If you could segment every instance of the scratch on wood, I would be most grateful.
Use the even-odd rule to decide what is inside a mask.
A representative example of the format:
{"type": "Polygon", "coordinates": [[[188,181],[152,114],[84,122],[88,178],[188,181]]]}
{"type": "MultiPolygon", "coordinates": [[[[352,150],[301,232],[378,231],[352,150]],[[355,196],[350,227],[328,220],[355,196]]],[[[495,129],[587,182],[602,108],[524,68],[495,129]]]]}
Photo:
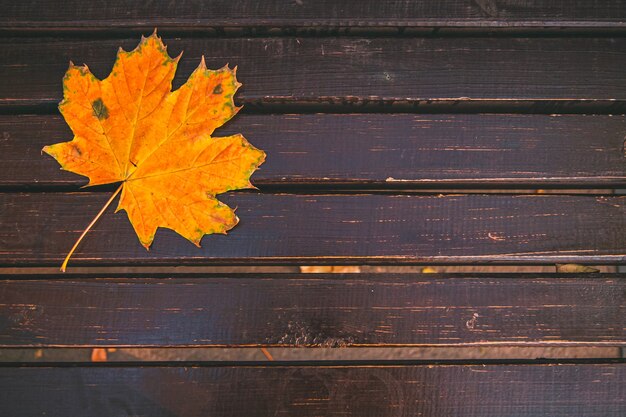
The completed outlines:
{"type": "Polygon", "coordinates": [[[498,8],[497,4],[495,0],[473,0],[476,4],[487,16],[492,17],[498,17],[499,13],[498,12],[498,8]]]}
{"type": "Polygon", "coordinates": [[[506,238],[499,236],[496,233],[490,232],[489,231],[488,236],[491,240],[498,241],[505,241],[506,239],[506,238]]]}
{"type": "Polygon", "coordinates": [[[473,315],[471,319],[466,322],[466,327],[470,330],[474,330],[476,327],[479,315],[477,313],[473,313],[473,315]]]}
{"type": "Polygon", "coordinates": [[[305,323],[297,322],[289,322],[285,333],[278,341],[279,344],[285,345],[308,346],[315,346],[329,348],[347,347],[355,343],[353,336],[344,337],[330,336],[323,330],[321,325],[316,326],[312,326],[305,323]]]}

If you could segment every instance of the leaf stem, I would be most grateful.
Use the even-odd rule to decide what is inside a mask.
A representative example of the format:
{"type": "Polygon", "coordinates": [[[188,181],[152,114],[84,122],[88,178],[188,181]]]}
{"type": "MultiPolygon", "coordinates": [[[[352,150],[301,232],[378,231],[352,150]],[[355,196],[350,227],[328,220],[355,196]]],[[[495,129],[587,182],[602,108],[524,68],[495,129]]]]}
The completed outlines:
{"type": "Polygon", "coordinates": [[[70,258],[84,237],[111,204],[115,198],[120,192],[124,184],[122,183],[114,193],[91,222],[82,233],[74,245],[65,258],[60,268],[60,272],[65,272],[68,263],[70,258]]]}

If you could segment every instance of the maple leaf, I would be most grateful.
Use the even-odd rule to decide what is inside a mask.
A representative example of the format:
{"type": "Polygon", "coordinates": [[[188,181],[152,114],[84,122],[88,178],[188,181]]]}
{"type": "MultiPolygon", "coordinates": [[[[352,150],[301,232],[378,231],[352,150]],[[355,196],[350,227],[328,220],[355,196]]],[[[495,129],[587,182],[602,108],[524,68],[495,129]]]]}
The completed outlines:
{"type": "Polygon", "coordinates": [[[224,137],[211,137],[213,131],[231,119],[241,108],[234,105],[233,96],[241,84],[236,81],[236,67],[231,70],[226,66],[218,70],[206,69],[204,58],[185,84],[172,93],[171,86],[180,56],[171,59],[156,32],[142,40],[131,53],[119,49],[111,74],[101,82],[85,66],[75,66],[71,62],[63,81],[64,97],[58,108],[75,135],[73,140],[44,147],[43,151],[55,158],[63,169],[88,177],[88,186],[122,182],[120,186],[78,240],[60,268],[64,271],[69,258],[85,234],[121,191],[121,197],[116,211],[125,210],[142,245],[148,249],[152,243],[158,227],[170,228],[198,246],[204,234],[225,232],[237,224],[238,219],[233,210],[216,199],[214,195],[235,189],[254,188],[248,178],[265,159],[265,153],[255,148],[240,134],[224,137]]]}

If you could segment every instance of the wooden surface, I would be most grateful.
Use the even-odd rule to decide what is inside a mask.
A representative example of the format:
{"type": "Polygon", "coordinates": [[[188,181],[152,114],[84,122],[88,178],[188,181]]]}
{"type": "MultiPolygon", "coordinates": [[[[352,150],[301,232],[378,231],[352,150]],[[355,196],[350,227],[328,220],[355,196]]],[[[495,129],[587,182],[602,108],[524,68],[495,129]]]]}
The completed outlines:
{"type": "Polygon", "coordinates": [[[125,29],[135,27],[151,29],[156,26],[161,28],[194,29],[209,27],[336,27],[378,27],[382,26],[401,27],[485,27],[492,28],[509,27],[556,28],[571,27],[610,28],[614,27],[623,28],[626,20],[626,3],[622,0],[527,1],[523,0],[496,1],[492,0],[405,0],[401,1],[383,0],[366,0],[362,1],[338,0],[297,1],[285,0],[258,2],[253,0],[152,2],[138,2],[115,0],[99,3],[71,0],[64,2],[62,8],[47,1],[14,2],[6,0],[2,3],[3,15],[0,19],[0,28],[6,30],[18,30],[26,28],[33,30],[66,28],[87,30],[119,28],[125,29]]]}
{"type": "Polygon", "coordinates": [[[253,274],[237,276],[177,275],[142,275],[135,276],[74,278],[66,275],[6,277],[0,283],[0,347],[65,346],[319,346],[323,347],[411,345],[468,345],[490,346],[503,344],[525,346],[626,345],[626,275],[609,274],[593,275],[427,275],[399,274],[265,275],[253,274]]]}
{"type": "MultiPolygon", "coordinates": [[[[626,166],[623,149],[626,132],[625,116],[444,114],[440,115],[385,114],[310,114],[264,115],[242,114],[227,124],[217,136],[242,132],[254,145],[268,153],[267,161],[253,177],[254,185],[335,187],[339,185],[357,187],[397,188],[470,186],[475,187],[551,186],[596,187],[626,186],[626,166]]],[[[41,148],[48,144],[70,140],[73,135],[60,116],[28,115],[0,115],[0,167],[0,187],[15,189],[55,187],[76,188],[87,184],[86,178],[60,170],[56,161],[41,154],[41,148]]]]}
{"type": "Polygon", "coordinates": [[[0,414],[14,417],[81,415],[86,417],[127,415],[159,417],[208,416],[232,417],[269,416],[321,416],[398,417],[410,416],[525,417],[550,416],[620,417],[626,414],[626,364],[608,363],[604,364],[482,365],[352,366],[194,367],[100,367],[38,368],[18,367],[0,368],[0,414]]]}
{"type": "MultiPolygon", "coordinates": [[[[239,103],[261,105],[317,104],[351,109],[367,103],[406,104],[425,108],[446,104],[450,110],[486,106],[506,108],[520,102],[531,110],[538,104],[539,110],[550,112],[576,110],[611,112],[624,112],[626,108],[626,38],[584,38],[580,37],[548,38],[471,37],[463,38],[361,38],[345,37],[311,38],[280,37],[276,38],[200,38],[164,39],[171,56],[185,50],[174,84],[178,87],[200,62],[200,56],[204,53],[208,68],[219,68],[228,63],[238,66],[238,78],[244,85],[238,94],[239,103]]],[[[119,45],[129,50],[137,45],[138,39],[24,38],[0,38],[3,61],[0,65],[0,105],[39,105],[57,106],[62,94],[61,81],[70,60],[77,64],[86,63],[95,75],[102,78],[109,74],[119,45]]]]}
{"type": "MultiPolygon", "coordinates": [[[[268,194],[248,192],[223,195],[220,199],[238,210],[240,224],[227,235],[206,235],[200,250],[170,230],[160,229],[149,252],[139,244],[125,213],[114,214],[110,209],[92,230],[72,258],[75,265],[145,265],[256,264],[324,264],[496,263],[546,263],[589,262],[615,264],[626,260],[626,197],[547,195],[459,195],[437,196],[357,194],[351,195],[321,195],[268,194]]],[[[3,221],[0,225],[0,264],[17,266],[58,265],[84,228],[109,198],[108,193],[0,193],[0,208],[3,221]]]]}
{"type": "MultiPolygon", "coordinates": [[[[242,223],[227,236],[207,236],[199,250],[172,231],[160,230],[150,253],[140,247],[125,214],[106,213],[80,247],[69,265],[106,266],[309,264],[485,264],[624,263],[626,259],[626,197],[567,195],[409,195],[412,188],[611,188],[625,185],[624,143],[626,99],[626,1],[408,0],[145,1],[0,1],[0,133],[0,267],[58,266],[77,237],[108,198],[106,186],[93,192],[75,192],[84,179],[58,171],[55,162],[39,153],[42,145],[71,139],[56,110],[68,61],[87,64],[100,79],[109,74],[118,46],[134,49],[140,36],[159,28],[173,56],[185,50],[173,88],[180,86],[205,54],[209,68],[237,65],[242,88],[236,99],[246,110],[221,133],[240,132],[268,153],[268,162],[254,177],[262,191],[227,194],[221,199],[237,209],[242,223]]],[[[249,275],[2,276],[0,280],[0,347],[83,346],[533,346],[624,346],[626,278],[623,274],[573,275],[249,275]]],[[[209,363],[88,365],[53,363],[43,366],[0,364],[0,416],[321,416],[614,417],[626,415],[626,362],[606,360],[488,362],[337,363],[221,364],[209,363]]]]}

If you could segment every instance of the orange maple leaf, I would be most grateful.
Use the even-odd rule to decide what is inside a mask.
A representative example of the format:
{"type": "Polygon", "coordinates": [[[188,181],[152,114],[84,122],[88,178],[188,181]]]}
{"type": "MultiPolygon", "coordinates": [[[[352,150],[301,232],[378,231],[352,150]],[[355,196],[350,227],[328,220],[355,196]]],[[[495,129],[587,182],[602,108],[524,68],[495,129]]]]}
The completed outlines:
{"type": "Polygon", "coordinates": [[[88,186],[122,182],[120,186],[75,244],[60,269],[64,271],[69,258],[85,234],[121,191],[121,197],[116,211],[125,210],[143,247],[149,248],[159,226],[172,229],[198,246],[204,234],[225,232],[237,224],[238,219],[233,210],[216,199],[215,195],[230,190],[253,187],[248,178],[265,159],[265,153],[255,148],[240,134],[226,137],[211,137],[212,132],[230,119],[241,109],[233,104],[233,96],[241,84],[236,81],[236,69],[207,70],[203,57],[199,66],[184,85],[172,93],[171,86],[180,56],[171,59],[156,31],[149,38],[143,38],[134,51],[126,52],[120,48],[111,74],[101,82],[86,67],[71,64],[63,80],[64,98],[59,105],[60,111],[75,135],[73,140],[44,147],[43,151],[55,158],[63,169],[89,177],[88,186]]]}

